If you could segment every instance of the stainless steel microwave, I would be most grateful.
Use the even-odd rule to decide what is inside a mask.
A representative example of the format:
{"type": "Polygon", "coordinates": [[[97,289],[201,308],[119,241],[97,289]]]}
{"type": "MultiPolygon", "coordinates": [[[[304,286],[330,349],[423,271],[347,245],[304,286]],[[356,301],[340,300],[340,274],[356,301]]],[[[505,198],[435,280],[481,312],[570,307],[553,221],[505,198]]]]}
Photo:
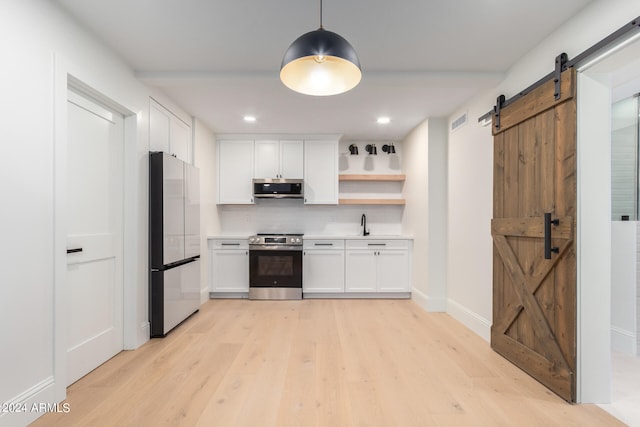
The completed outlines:
{"type": "Polygon", "coordinates": [[[299,179],[253,179],[253,194],[254,198],[274,198],[279,199],[283,198],[294,199],[303,199],[303,180],[299,179]]]}

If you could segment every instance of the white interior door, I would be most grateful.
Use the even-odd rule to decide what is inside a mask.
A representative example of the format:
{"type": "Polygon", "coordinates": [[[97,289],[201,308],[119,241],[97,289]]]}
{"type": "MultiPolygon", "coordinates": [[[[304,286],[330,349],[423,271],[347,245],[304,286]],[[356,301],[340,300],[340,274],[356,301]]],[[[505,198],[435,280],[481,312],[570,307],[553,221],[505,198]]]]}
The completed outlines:
{"type": "Polygon", "coordinates": [[[123,272],[122,268],[123,204],[123,170],[124,120],[122,116],[99,105],[94,101],[69,91],[68,114],[67,175],[67,308],[67,384],[71,384],[123,349],[123,272]]]}

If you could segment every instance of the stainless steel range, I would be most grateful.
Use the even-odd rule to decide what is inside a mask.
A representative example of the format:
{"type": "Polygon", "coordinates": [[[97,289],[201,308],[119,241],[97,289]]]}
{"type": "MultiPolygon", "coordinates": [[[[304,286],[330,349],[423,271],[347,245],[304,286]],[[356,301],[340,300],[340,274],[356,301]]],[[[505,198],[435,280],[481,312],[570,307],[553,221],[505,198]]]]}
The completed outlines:
{"type": "Polygon", "coordinates": [[[302,299],[302,248],[303,243],[302,234],[259,234],[249,237],[249,299],[302,299]]]}

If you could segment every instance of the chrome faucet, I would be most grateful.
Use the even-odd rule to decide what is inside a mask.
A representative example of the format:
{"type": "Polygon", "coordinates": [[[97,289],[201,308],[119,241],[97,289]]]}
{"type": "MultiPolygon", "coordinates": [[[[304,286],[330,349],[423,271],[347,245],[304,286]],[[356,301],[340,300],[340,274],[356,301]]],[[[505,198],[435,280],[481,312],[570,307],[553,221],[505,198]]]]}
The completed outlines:
{"type": "Polygon", "coordinates": [[[366,229],[366,216],[363,212],[361,219],[361,225],[363,228],[363,236],[367,236],[371,233],[366,229]]]}

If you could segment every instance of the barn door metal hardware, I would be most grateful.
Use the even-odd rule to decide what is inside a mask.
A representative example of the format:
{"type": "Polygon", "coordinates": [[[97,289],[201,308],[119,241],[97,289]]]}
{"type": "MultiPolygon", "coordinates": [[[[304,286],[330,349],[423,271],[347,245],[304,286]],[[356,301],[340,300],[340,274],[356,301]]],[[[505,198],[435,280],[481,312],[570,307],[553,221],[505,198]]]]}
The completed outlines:
{"type": "Polygon", "coordinates": [[[567,69],[568,57],[567,53],[562,53],[556,57],[555,62],[555,77],[554,75],[555,90],[554,94],[555,100],[559,100],[561,97],[561,73],[567,69]]]}
{"type": "Polygon", "coordinates": [[[496,104],[494,107],[495,126],[496,130],[500,130],[500,114],[506,99],[505,95],[499,95],[496,100],[496,104]]]}
{"type": "MultiPolygon", "coordinates": [[[[496,104],[493,109],[482,116],[478,120],[479,123],[489,119],[495,114],[497,116],[500,111],[538,87],[550,80],[554,78],[555,86],[555,99],[559,101],[561,94],[561,90],[560,74],[567,69],[580,65],[584,65],[589,60],[604,52],[608,49],[621,43],[637,35],[640,28],[640,16],[639,16],[575,57],[574,59],[569,60],[565,53],[560,54],[556,59],[554,70],[536,82],[512,97],[503,101],[501,105],[496,104]]],[[[499,119],[496,116],[496,131],[500,128],[499,119]]]]}
{"type": "Polygon", "coordinates": [[[552,213],[544,213],[544,258],[548,260],[551,259],[551,253],[559,253],[559,247],[552,247],[551,236],[551,225],[558,226],[559,224],[559,219],[552,219],[552,213]]]}

